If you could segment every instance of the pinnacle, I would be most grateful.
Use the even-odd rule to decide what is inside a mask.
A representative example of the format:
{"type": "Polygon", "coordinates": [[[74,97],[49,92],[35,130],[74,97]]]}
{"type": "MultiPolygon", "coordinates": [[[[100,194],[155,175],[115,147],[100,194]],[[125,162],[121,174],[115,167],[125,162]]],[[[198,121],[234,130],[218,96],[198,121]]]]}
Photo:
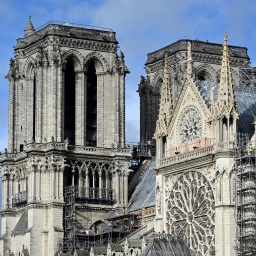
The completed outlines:
{"type": "Polygon", "coordinates": [[[33,25],[31,20],[31,16],[29,16],[29,19],[26,26],[24,30],[24,37],[26,37],[33,33],[34,31],[35,33],[35,29],[33,25]]]}

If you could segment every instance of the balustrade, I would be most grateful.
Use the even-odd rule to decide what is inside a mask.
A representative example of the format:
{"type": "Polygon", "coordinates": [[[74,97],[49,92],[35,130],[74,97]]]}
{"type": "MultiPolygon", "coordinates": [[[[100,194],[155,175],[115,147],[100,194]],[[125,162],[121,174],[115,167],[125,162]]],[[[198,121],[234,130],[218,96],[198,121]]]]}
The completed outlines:
{"type": "Polygon", "coordinates": [[[28,193],[27,193],[28,191],[26,190],[24,191],[22,191],[14,195],[12,199],[12,205],[14,206],[23,205],[21,204],[26,204],[27,202],[28,193]]]}

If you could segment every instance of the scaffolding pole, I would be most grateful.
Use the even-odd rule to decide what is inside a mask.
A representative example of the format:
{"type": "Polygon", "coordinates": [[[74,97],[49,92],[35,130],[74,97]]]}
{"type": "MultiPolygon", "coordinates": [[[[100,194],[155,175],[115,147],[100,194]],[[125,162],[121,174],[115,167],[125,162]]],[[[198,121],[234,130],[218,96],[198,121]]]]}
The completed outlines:
{"type": "Polygon", "coordinates": [[[247,256],[256,255],[256,188],[256,173],[255,152],[254,145],[251,144],[249,134],[238,134],[236,144],[235,161],[236,185],[236,208],[235,206],[236,214],[236,239],[237,243],[236,247],[238,256],[247,256]]]}

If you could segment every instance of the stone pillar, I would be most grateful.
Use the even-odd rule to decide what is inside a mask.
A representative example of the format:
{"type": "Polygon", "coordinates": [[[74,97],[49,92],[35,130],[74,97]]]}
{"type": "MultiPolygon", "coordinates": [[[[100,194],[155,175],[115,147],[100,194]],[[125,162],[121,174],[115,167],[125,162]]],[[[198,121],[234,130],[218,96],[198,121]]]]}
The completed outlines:
{"type": "Polygon", "coordinates": [[[86,167],[85,172],[85,196],[88,197],[89,195],[89,172],[88,167],[86,167]]]}
{"type": "Polygon", "coordinates": [[[49,181],[50,185],[50,198],[48,199],[53,200],[54,198],[54,174],[53,165],[50,170],[50,183],[49,181]]]}
{"type": "Polygon", "coordinates": [[[79,173],[78,188],[78,195],[81,196],[83,191],[82,192],[83,186],[83,182],[82,171],[83,170],[79,169],[79,173]]]}
{"type": "Polygon", "coordinates": [[[106,184],[105,182],[106,186],[105,184],[107,190],[109,187],[109,174],[110,173],[106,172],[106,184]]]}
{"type": "Polygon", "coordinates": [[[93,169],[92,173],[93,185],[92,191],[93,191],[92,195],[93,193],[93,198],[95,198],[95,172],[93,169]]]}
{"type": "Polygon", "coordinates": [[[124,202],[124,184],[123,179],[124,181],[123,176],[124,176],[123,172],[124,171],[120,172],[119,181],[120,191],[119,189],[120,197],[120,203],[123,204],[124,202]]]}
{"type": "Polygon", "coordinates": [[[8,208],[11,208],[12,206],[12,196],[13,182],[12,176],[10,175],[8,182],[9,183],[8,194],[8,208]]]}
{"type": "Polygon", "coordinates": [[[2,207],[0,208],[5,209],[6,209],[6,197],[7,193],[6,184],[6,178],[4,174],[2,177],[2,207]]]}
{"type": "Polygon", "coordinates": [[[100,169],[98,173],[99,175],[99,198],[103,197],[102,196],[102,172],[100,169]]]}
{"type": "Polygon", "coordinates": [[[120,190],[119,175],[119,171],[116,171],[115,183],[115,187],[116,197],[117,204],[120,204],[120,190]]]}
{"type": "Polygon", "coordinates": [[[85,101],[84,94],[84,75],[82,71],[76,71],[75,76],[75,86],[76,84],[75,93],[75,132],[75,145],[85,145],[84,142],[84,128],[85,124],[84,121],[84,117],[87,115],[84,113],[84,109],[83,106],[85,101]]]}
{"type": "Polygon", "coordinates": [[[124,175],[124,185],[123,183],[124,191],[124,203],[127,204],[128,202],[128,175],[130,174],[126,173],[124,175]]]}

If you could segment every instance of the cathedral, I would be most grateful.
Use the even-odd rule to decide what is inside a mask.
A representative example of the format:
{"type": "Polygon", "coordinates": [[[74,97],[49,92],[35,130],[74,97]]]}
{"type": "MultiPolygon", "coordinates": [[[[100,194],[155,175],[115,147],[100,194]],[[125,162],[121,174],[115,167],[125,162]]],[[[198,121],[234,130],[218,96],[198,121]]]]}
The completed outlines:
{"type": "Polygon", "coordinates": [[[15,48],[15,58],[11,60],[7,78],[9,82],[9,115],[8,148],[0,157],[2,172],[2,191],[0,255],[14,256],[18,255],[31,256],[38,255],[143,256],[158,255],[211,256],[255,255],[256,213],[256,165],[255,158],[256,136],[256,109],[255,68],[250,67],[246,48],[228,45],[228,36],[225,31],[223,45],[195,40],[181,40],[149,54],[145,65],[147,77],[142,77],[138,89],[140,97],[140,148],[125,145],[125,78],[129,71],[125,64],[124,53],[117,53],[118,43],[113,30],[95,29],[64,23],[48,23],[36,31],[30,18],[24,30],[24,37],[17,40],[15,48]]]}

